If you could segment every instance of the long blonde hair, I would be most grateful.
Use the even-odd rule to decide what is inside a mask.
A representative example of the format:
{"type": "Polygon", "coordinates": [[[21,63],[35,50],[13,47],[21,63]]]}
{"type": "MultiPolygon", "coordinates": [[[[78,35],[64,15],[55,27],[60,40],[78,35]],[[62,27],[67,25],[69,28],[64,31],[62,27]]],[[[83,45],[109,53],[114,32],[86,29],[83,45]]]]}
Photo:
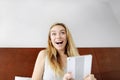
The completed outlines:
{"type": "Polygon", "coordinates": [[[48,58],[50,65],[54,71],[55,73],[55,74],[59,75],[63,75],[63,67],[61,63],[60,57],[57,51],[53,45],[52,44],[50,37],[51,30],[54,26],[59,25],[64,27],[66,32],[67,37],[67,41],[65,49],[65,52],[68,57],[73,56],[77,56],[78,54],[78,52],[76,48],[71,35],[69,29],[64,25],[66,24],[60,23],[56,23],[54,24],[50,27],[50,29],[48,35],[48,45],[47,49],[48,53],[48,58]]]}

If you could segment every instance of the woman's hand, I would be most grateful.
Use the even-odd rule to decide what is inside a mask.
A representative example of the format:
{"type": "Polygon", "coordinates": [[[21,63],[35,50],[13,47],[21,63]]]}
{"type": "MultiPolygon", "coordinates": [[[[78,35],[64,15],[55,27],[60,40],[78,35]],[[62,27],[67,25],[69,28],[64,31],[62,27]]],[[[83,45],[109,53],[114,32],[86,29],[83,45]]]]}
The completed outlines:
{"type": "Polygon", "coordinates": [[[63,78],[63,80],[74,80],[73,77],[72,73],[70,72],[69,72],[65,74],[63,78]]]}
{"type": "Polygon", "coordinates": [[[90,74],[83,79],[85,80],[96,80],[96,79],[93,74],[90,74]]]}
{"type": "MultiPolygon", "coordinates": [[[[63,80],[74,80],[73,76],[71,72],[69,72],[64,75],[63,80]]],[[[85,80],[97,80],[94,76],[93,74],[91,74],[87,75],[84,79],[85,80]]]]}

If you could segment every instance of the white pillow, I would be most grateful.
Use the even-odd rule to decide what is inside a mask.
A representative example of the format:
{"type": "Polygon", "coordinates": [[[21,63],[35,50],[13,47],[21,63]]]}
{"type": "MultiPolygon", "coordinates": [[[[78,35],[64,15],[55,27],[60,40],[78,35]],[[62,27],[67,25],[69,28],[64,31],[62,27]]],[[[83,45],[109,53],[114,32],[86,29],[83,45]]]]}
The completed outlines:
{"type": "Polygon", "coordinates": [[[15,75],[15,80],[32,80],[32,78],[28,77],[16,76],[15,75]]]}

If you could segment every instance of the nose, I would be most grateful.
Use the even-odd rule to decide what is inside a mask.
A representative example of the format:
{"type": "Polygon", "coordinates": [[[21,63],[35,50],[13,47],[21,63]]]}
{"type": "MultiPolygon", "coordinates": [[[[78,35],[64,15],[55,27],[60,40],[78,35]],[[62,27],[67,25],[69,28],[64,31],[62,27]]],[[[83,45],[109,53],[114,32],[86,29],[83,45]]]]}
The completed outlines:
{"type": "Polygon", "coordinates": [[[58,33],[56,36],[56,38],[61,38],[61,35],[58,33]]]}

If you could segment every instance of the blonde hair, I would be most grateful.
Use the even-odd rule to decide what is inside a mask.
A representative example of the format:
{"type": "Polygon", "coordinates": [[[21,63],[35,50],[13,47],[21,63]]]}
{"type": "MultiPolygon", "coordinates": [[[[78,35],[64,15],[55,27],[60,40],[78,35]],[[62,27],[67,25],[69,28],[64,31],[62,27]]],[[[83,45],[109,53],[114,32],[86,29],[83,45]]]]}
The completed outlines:
{"type": "Polygon", "coordinates": [[[62,66],[59,54],[58,55],[57,51],[53,45],[52,45],[50,37],[51,29],[57,25],[59,25],[65,28],[66,33],[67,37],[67,42],[65,48],[65,52],[68,57],[72,56],[76,56],[79,55],[74,43],[70,32],[69,29],[64,25],[66,24],[60,23],[56,23],[54,24],[50,27],[50,29],[48,35],[48,45],[47,49],[48,53],[48,58],[50,65],[54,71],[55,73],[55,74],[59,75],[63,75],[63,66],[62,66]]]}

